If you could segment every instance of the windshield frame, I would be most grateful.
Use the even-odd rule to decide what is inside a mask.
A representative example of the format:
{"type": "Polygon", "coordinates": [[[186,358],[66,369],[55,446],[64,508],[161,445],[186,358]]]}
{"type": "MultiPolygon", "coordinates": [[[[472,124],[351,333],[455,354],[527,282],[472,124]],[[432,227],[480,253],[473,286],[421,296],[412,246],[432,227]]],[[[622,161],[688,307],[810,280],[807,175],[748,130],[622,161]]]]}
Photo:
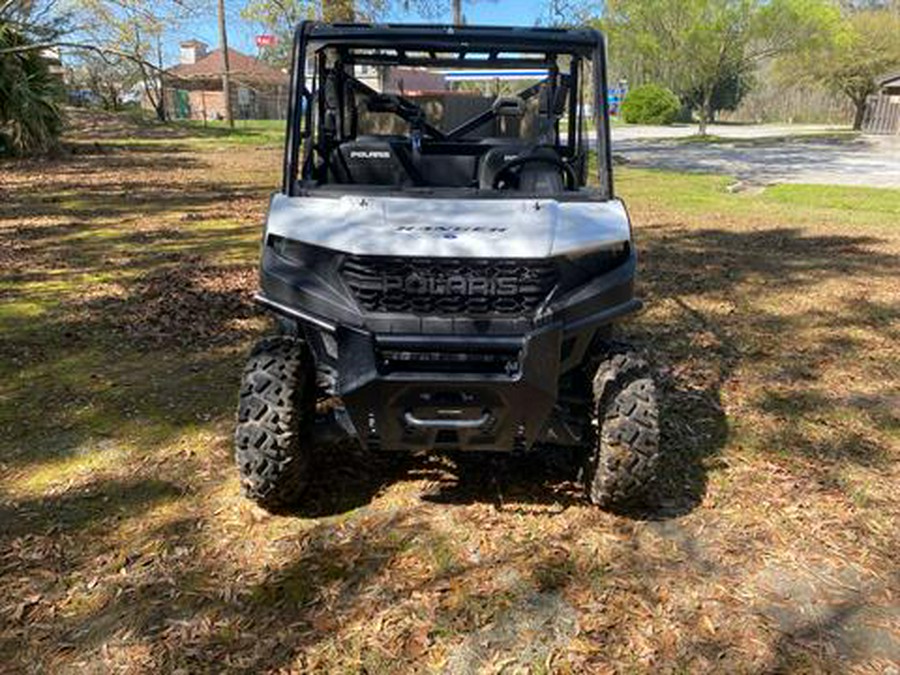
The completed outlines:
{"type": "MultiPolygon", "coordinates": [[[[355,53],[352,63],[358,64],[374,62],[397,66],[462,67],[469,69],[508,67],[548,67],[558,74],[557,63],[560,56],[571,56],[572,102],[580,101],[583,88],[592,103],[589,113],[579,115],[578,105],[569,105],[568,138],[564,145],[557,132],[556,141],[573,156],[577,150],[596,150],[598,190],[591,190],[606,200],[613,197],[606,73],[606,52],[604,38],[597,30],[575,30],[528,28],[465,27],[402,25],[332,24],[303,21],[295,31],[285,153],[283,191],[287,196],[297,196],[301,191],[299,183],[305,169],[300,144],[310,140],[315,130],[314,123],[316,96],[308,85],[308,56],[332,48],[355,53]],[[576,64],[590,62],[593,75],[590,82],[582,81],[583,72],[576,72],[576,64]],[[595,144],[579,121],[593,120],[595,144]],[[371,57],[359,58],[360,49],[373,50],[371,57]],[[436,58],[437,54],[458,54],[457,58],[436,58]],[[410,53],[426,53],[429,58],[409,57],[410,53]],[[380,55],[377,50],[393,51],[395,56],[380,55]],[[487,54],[488,58],[471,58],[471,54],[487,54]]],[[[448,136],[444,132],[431,128],[439,135],[448,136]]]]}

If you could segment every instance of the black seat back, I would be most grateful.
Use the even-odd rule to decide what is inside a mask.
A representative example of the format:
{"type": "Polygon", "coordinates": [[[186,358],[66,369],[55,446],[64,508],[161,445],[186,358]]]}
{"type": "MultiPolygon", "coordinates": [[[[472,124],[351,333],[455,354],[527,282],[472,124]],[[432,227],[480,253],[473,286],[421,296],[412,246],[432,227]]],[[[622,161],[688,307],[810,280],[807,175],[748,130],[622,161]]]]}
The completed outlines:
{"type": "Polygon", "coordinates": [[[491,190],[498,171],[505,164],[529,152],[529,146],[520,143],[502,142],[483,154],[479,168],[478,177],[479,190],[491,190]]]}
{"type": "Polygon", "coordinates": [[[540,157],[546,160],[523,163],[518,169],[518,190],[531,194],[556,194],[565,190],[565,185],[561,169],[553,164],[560,156],[551,148],[536,148],[532,146],[506,144],[491,149],[483,156],[479,171],[479,190],[492,190],[497,176],[502,167],[512,161],[527,156],[540,157]]]}
{"type": "MultiPolygon", "coordinates": [[[[334,152],[331,163],[332,172],[336,182],[366,185],[401,186],[410,184],[410,177],[391,142],[395,138],[384,136],[361,137],[355,140],[342,143],[334,152]]],[[[398,137],[401,141],[406,139],[398,137]]]]}
{"type": "Polygon", "coordinates": [[[562,171],[554,162],[558,161],[559,155],[553,150],[549,148],[540,148],[531,153],[532,156],[545,158],[547,162],[530,162],[523,165],[519,172],[519,178],[518,191],[534,195],[552,195],[561,193],[566,189],[562,171]]]}
{"type": "Polygon", "coordinates": [[[418,159],[419,171],[426,185],[437,187],[471,187],[476,178],[477,155],[423,154],[418,159]]]}

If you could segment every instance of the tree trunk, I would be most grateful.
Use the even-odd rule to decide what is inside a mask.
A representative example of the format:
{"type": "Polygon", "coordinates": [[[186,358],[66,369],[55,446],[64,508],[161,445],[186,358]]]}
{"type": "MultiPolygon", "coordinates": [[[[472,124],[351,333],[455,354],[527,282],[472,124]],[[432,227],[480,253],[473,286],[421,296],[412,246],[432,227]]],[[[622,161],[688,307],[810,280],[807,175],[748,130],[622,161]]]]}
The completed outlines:
{"type": "Polygon", "coordinates": [[[166,122],[167,118],[164,101],[160,97],[160,99],[156,105],[156,111],[157,117],[160,122],[166,122]]]}
{"type": "Polygon", "coordinates": [[[160,121],[164,122],[168,122],[166,107],[165,83],[163,77],[163,69],[164,65],[163,60],[162,37],[160,33],[157,33],[157,71],[151,74],[155,82],[158,86],[158,108],[157,113],[160,121]]]}
{"type": "Polygon", "coordinates": [[[152,81],[152,74],[141,64],[141,72],[145,94],[157,117],[160,122],[166,122],[166,117],[164,94],[165,84],[160,74],[158,91],[152,81]]]}
{"type": "Polygon", "coordinates": [[[453,26],[462,26],[463,22],[462,11],[462,0],[452,0],[453,22],[453,26]]]}
{"type": "Polygon", "coordinates": [[[223,102],[225,114],[225,121],[230,128],[234,128],[234,122],[231,103],[230,68],[228,49],[227,33],[225,19],[225,11],[224,0],[218,0],[218,18],[220,37],[220,42],[223,58],[223,71],[222,75],[223,91],[223,102]]]}
{"type": "Polygon", "coordinates": [[[707,134],[708,123],[712,121],[712,101],[713,89],[710,85],[704,92],[700,111],[699,130],[699,135],[706,136],[707,134]]]}
{"type": "Polygon", "coordinates": [[[867,107],[867,98],[860,99],[854,99],[853,101],[855,108],[853,124],[853,131],[861,131],[865,119],[865,115],[867,107]]]}

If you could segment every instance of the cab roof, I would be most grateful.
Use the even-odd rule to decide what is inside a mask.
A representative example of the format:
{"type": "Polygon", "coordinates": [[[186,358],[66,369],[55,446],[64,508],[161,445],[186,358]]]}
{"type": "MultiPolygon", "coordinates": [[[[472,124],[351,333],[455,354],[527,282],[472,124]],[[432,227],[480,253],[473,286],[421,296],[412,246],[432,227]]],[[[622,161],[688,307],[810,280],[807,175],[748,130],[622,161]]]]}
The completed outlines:
{"type": "Polygon", "coordinates": [[[516,49],[565,53],[579,53],[587,55],[604,43],[601,33],[593,29],[574,29],[537,27],[455,26],[428,24],[333,23],[305,22],[298,25],[297,32],[304,32],[309,42],[352,45],[371,48],[390,47],[418,48],[425,50],[459,49],[467,46],[474,50],[495,51],[516,49]]]}

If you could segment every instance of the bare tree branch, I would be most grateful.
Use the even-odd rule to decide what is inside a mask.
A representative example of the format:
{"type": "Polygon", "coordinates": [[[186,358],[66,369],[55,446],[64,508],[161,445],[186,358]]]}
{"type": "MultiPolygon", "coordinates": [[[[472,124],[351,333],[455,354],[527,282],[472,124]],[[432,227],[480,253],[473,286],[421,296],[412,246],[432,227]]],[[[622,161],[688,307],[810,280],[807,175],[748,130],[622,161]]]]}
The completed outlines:
{"type": "Polygon", "coordinates": [[[111,55],[127,59],[137,64],[157,72],[163,72],[162,68],[131,53],[121,50],[82,43],[62,41],[50,41],[46,42],[20,45],[0,49],[0,55],[41,51],[49,49],[61,48],[88,51],[107,56],[111,55]]]}

